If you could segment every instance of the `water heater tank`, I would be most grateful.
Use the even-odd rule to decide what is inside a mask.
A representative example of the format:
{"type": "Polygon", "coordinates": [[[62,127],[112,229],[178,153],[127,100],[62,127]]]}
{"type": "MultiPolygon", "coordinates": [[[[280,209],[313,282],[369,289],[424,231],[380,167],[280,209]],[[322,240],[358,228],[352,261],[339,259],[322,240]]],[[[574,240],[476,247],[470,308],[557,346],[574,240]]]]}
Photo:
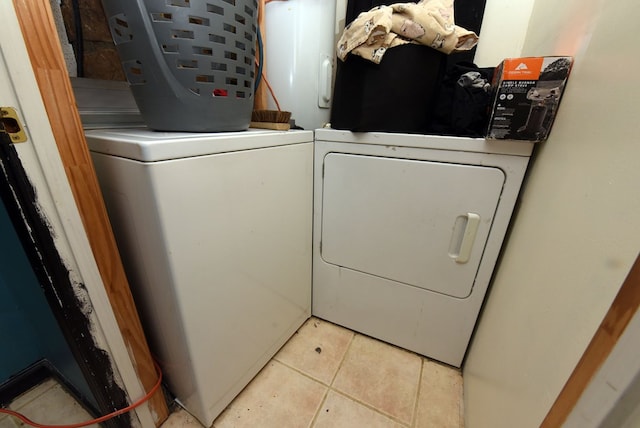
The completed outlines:
{"type": "MultiPolygon", "coordinates": [[[[285,1],[271,1],[266,5],[265,14],[266,63],[267,77],[283,110],[292,112],[292,117],[297,125],[305,129],[313,129],[321,127],[329,121],[332,91],[332,80],[335,55],[335,14],[336,2],[324,0],[289,0],[285,1]]],[[[276,109],[275,103],[269,96],[269,109],[276,109]]]]}

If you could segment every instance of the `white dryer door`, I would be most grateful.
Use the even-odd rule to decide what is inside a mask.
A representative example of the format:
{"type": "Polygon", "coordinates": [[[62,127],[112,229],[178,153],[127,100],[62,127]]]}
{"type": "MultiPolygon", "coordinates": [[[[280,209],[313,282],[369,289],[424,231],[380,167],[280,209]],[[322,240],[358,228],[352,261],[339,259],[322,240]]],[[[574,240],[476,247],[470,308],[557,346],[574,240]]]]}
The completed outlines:
{"type": "Polygon", "coordinates": [[[505,177],[500,168],[403,159],[335,153],[329,153],[324,160],[322,207],[321,257],[328,263],[458,298],[464,298],[470,295],[500,197],[505,177]]]}

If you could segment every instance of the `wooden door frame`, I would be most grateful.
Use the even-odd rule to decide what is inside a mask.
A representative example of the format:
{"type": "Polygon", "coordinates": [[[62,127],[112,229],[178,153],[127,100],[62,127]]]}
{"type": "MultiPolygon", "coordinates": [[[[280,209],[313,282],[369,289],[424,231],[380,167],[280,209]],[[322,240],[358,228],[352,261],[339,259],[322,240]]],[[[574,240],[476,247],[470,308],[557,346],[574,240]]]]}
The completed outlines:
{"type": "MultiPolygon", "coordinates": [[[[138,379],[145,391],[149,391],[157,381],[158,375],[137,312],[112,231],[84,135],[83,129],[50,6],[49,0],[13,0],[13,6],[49,122],[53,136],[89,243],[111,308],[138,379]]],[[[168,417],[168,410],[163,393],[156,393],[147,403],[157,426],[168,417]]],[[[102,302],[91,302],[94,306],[102,302]]],[[[133,400],[140,397],[128,397],[133,400]]]]}
{"type": "Polygon", "coordinates": [[[541,428],[553,428],[562,426],[578,402],[587,387],[609,356],[640,306],[640,256],[638,256],[599,327],[575,368],[541,424],[541,428]]]}

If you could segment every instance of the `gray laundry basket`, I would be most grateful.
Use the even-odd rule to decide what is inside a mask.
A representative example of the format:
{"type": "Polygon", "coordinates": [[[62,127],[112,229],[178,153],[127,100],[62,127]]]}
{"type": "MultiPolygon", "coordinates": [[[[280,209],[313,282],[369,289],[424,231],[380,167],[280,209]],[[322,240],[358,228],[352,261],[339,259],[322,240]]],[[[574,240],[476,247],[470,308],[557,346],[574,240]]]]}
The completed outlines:
{"type": "Polygon", "coordinates": [[[258,7],[256,0],[102,0],[114,41],[136,102],[148,127],[155,130],[168,131],[213,132],[246,130],[249,126],[253,106],[254,84],[254,65],[258,7]]]}

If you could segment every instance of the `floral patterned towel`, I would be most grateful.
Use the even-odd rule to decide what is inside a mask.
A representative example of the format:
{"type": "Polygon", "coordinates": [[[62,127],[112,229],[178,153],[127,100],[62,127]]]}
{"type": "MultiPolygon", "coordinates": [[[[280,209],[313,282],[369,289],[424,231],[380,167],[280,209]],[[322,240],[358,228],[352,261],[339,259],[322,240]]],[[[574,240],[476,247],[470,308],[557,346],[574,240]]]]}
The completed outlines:
{"type": "Polygon", "coordinates": [[[474,47],[478,41],[478,35],[454,24],[454,17],[453,0],[422,0],[417,3],[397,3],[390,6],[378,6],[361,14],[345,28],[337,46],[337,56],[344,61],[349,53],[360,56],[375,63],[380,63],[387,49],[408,43],[416,43],[425,45],[447,54],[454,52],[468,50],[474,47]]]}

